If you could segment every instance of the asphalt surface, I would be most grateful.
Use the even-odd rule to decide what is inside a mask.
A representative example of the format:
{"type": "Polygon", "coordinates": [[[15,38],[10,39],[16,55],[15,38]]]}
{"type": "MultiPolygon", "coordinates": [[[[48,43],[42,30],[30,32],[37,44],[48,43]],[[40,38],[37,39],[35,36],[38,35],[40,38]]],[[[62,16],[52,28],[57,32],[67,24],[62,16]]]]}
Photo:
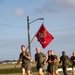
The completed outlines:
{"type": "MultiPolygon", "coordinates": [[[[73,75],[70,73],[68,73],[68,75],[73,75]]],[[[62,75],[64,74],[59,74],[62,75]]]]}

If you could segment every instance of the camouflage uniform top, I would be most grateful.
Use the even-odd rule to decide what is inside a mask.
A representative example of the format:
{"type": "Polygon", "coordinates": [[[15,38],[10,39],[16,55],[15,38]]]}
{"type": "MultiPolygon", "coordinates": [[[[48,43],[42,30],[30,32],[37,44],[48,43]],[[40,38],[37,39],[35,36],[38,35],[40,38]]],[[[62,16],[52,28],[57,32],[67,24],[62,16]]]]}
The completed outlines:
{"type": "Polygon", "coordinates": [[[36,53],[35,56],[35,60],[38,64],[42,64],[44,61],[44,57],[46,57],[46,55],[44,53],[40,52],[41,53],[36,53]]]}
{"type": "MultiPolygon", "coordinates": [[[[24,56],[23,57],[23,53],[21,51],[19,58],[22,59],[22,64],[26,64],[30,63],[30,60],[28,59],[24,56]]],[[[26,51],[25,54],[28,56],[30,56],[29,52],[26,51]]]]}

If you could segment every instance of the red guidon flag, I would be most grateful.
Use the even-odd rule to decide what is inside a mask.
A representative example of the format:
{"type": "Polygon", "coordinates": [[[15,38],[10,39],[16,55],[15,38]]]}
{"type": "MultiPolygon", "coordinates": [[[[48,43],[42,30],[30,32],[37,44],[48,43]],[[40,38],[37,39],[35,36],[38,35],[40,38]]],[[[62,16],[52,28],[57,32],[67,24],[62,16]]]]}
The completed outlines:
{"type": "Polygon", "coordinates": [[[36,36],[38,40],[44,49],[54,38],[46,29],[44,25],[45,24],[42,24],[36,35],[36,36]]]}

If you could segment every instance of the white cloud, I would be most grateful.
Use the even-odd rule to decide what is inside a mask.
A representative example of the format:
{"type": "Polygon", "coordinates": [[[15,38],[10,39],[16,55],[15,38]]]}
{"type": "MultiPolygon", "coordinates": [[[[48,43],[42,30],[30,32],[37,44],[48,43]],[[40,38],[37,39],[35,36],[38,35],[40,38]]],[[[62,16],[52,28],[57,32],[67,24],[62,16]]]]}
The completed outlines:
{"type": "Polygon", "coordinates": [[[16,8],[15,13],[17,16],[24,16],[25,14],[25,13],[24,9],[19,7],[20,8],[16,8]]]}
{"type": "MultiPolygon", "coordinates": [[[[50,3],[52,3],[56,6],[62,7],[60,6],[67,8],[65,7],[70,8],[71,7],[75,8],[75,0],[54,0],[50,1],[50,3]]],[[[48,2],[48,3],[49,3],[49,2],[48,2]]]]}
{"type": "Polygon", "coordinates": [[[69,7],[75,7],[75,0],[55,0],[57,4],[62,5],[66,7],[66,6],[69,7]]]}
{"type": "Polygon", "coordinates": [[[75,10],[75,0],[46,0],[42,6],[40,9],[40,7],[36,9],[36,12],[43,13],[47,13],[45,12],[50,13],[54,13],[55,11],[55,13],[60,11],[60,10],[64,9],[68,10],[66,9],[70,9],[74,8],[75,10]]]}

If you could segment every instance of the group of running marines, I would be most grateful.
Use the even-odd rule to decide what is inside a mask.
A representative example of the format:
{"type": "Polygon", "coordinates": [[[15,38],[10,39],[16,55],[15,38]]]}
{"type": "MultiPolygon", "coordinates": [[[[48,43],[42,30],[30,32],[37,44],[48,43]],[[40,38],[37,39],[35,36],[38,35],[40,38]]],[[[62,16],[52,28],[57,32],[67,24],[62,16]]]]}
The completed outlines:
{"type": "MultiPolygon", "coordinates": [[[[70,62],[72,65],[72,75],[75,75],[75,52],[72,53],[74,54],[70,57],[66,55],[65,51],[62,51],[62,53],[61,57],[59,57],[56,55],[55,55],[53,50],[48,50],[47,54],[48,52],[48,55],[44,54],[46,53],[41,52],[39,47],[36,47],[36,52],[34,58],[35,56],[36,68],[38,72],[38,75],[45,75],[43,71],[44,67],[44,65],[47,65],[47,71],[46,75],[60,75],[58,72],[58,67],[59,63],[62,63],[62,67],[63,73],[65,75],[69,75],[67,73],[67,69],[70,62]]],[[[21,47],[22,52],[20,53],[19,58],[15,66],[16,67],[20,62],[21,60],[22,62],[22,63],[21,67],[22,65],[21,69],[22,71],[21,75],[25,75],[26,72],[27,74],[28,75],[32,75],[31,67],[31,63],[30,59],[31,61],[30,53],[27,51],[25,46],[23,44],[21,47]]]]}

